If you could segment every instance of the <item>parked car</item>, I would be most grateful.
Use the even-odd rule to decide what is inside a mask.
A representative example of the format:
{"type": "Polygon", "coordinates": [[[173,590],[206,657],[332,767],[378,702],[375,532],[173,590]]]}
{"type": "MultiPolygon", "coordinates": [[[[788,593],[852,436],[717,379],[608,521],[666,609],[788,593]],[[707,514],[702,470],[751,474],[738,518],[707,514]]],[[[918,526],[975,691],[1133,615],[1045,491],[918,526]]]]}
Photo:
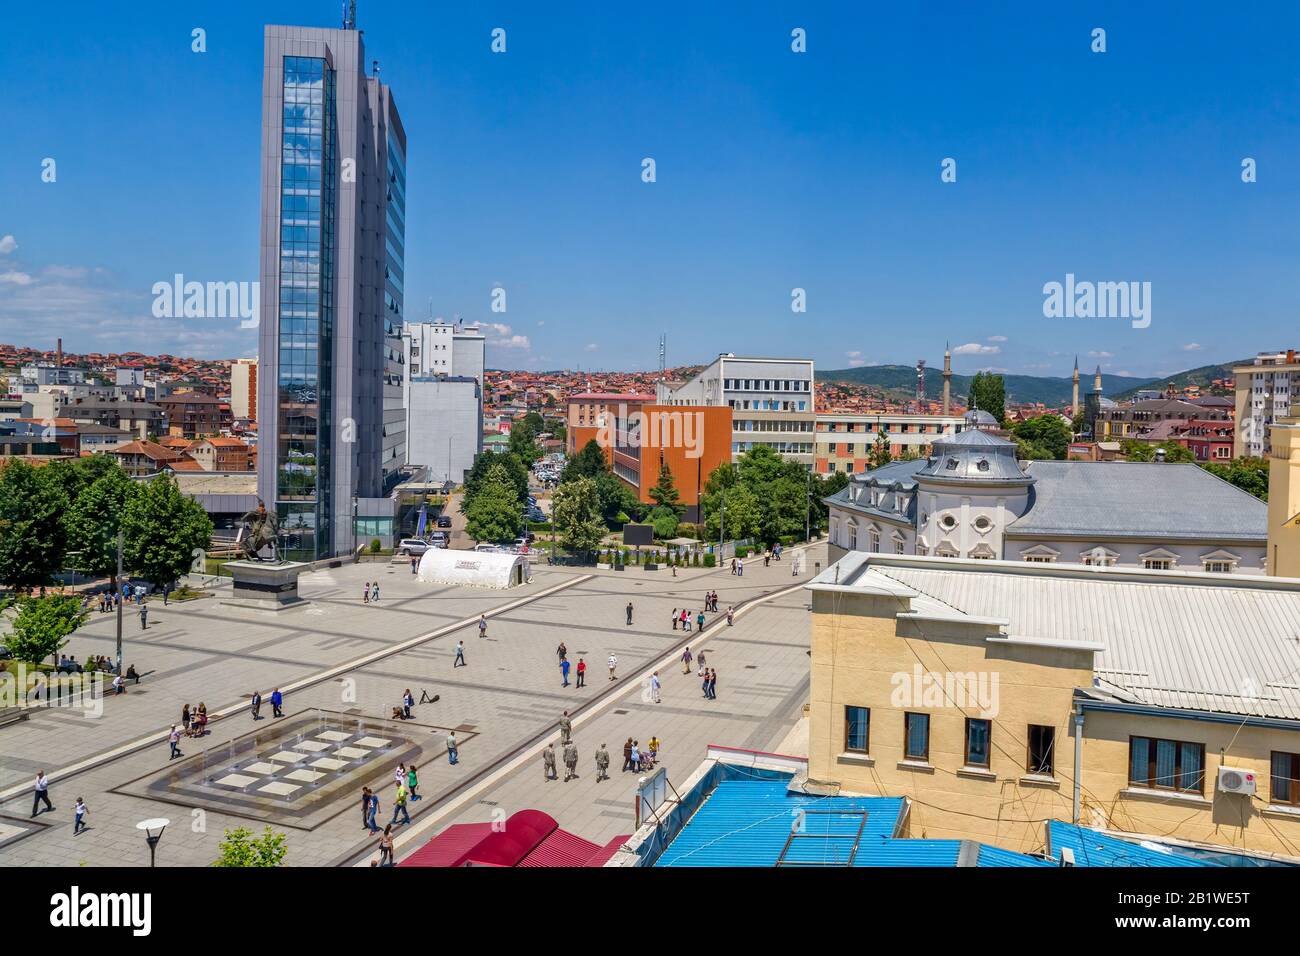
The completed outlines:
{"type": "Polygon", "coordinates": [[[438,515],[436,522],[438,528],[450,528],[452,525],[451,517],[447,515],[438,515]]]}
{"type": "Polygon", "coordinates": [[[424,554],[430,546],[428,542],[419,538],[407,538],[400,541],[398,550],[400,554],[412,556],[419,556],[424,554]]]}
{"type": "Polygon", "coordinates": [[[434,531],[430,536],[430,542],[433,547],[445,547],[447,542],[447,534],[441,531],[434,531]]]}

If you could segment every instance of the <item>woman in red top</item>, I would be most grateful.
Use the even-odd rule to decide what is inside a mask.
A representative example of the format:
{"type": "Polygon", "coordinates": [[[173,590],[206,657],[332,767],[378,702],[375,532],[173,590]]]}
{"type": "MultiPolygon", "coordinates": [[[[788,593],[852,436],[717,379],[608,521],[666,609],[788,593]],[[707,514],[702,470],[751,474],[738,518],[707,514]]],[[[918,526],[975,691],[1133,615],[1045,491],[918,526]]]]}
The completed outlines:
{"type": "Polygon", "coordinates": [[[585,687],[585,675],[587,667],[584,659],[580,657],[579,661],[576,668],[577,679],[576,682],[576,687],[585,687]]]}

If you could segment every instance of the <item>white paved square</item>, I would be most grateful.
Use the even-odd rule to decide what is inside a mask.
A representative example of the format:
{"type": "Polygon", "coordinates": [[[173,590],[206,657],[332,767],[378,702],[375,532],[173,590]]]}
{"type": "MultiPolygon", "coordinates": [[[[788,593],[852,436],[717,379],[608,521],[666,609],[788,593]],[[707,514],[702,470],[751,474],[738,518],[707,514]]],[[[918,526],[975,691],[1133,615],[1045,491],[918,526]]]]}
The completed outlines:
{"type": "Polygon", "coordinates": [[[289,751],[281,751],[269,756],[269,760],[286,763],[296,763],[305,759],[306,755],[289,751]]]}
{"type": "Polygon", "coordinates": [[[259,761],[248,765],[247,767],[241,768],[244,773],[263,775],[271,774],[283,768],[276,764],[259,761]]]}
{"type": "Polygon", "coordinates": [[[241,774],[229,774],[215,782],[218,784],[232,787],[243,788],[255,782],[260,778],[254,776],[249,776],[241,774]]]}
{"type": "Polygon", "coordinates": [[[322,751],[330,749],[331,744],[317,741],[303,741],[294,745],[295,749],[308,751],[314,753],[318,753],[322,751]]]}
{"type": "Polygon", "coordinates": [[[1,843],[24,832],[24,828],[7,824],[0,823],[0,843],[1,843]]]}
{"type": "Polygon", "coordinates": [[[268,793],[279,796],[286,796],[302,788],[298,785],[281,782],[274,782],[259,788],[259,792],[268,793]]]}
{"type": "Polygon", "coordinates": [[[356,745],[361,747],[378,748],[386,746],[392,741],[368,736],[355,741],[356,745]]]}
{"type": "Polygon", "coordinates": [[[349,739],[352,735],[348,733],[337,731],[326,731],[316,736],[315,739],[332,742],[340,742],[349,739]]]}
{"type": "Polygon", "coordinates": [[[354,759],[367,757],[371,754],[370,750],[363,749],[355,747],[343,747],[333,752],[339,756],[354,759]]]}
{"type": "Polygon", "coordinates": [[[311,762],[308,766],[319,768],[326,770],[337,770],[347,766],[348,761],[327,757],[323,757],[311,762]]]}
{"type": "Polygon", "coordinates": [[[289,780],[295,780],[307,783],[313,782],[325,776],[325,774],[320,772],[304,769],[299,769],[285,775],[284,779],[289,780]]]}

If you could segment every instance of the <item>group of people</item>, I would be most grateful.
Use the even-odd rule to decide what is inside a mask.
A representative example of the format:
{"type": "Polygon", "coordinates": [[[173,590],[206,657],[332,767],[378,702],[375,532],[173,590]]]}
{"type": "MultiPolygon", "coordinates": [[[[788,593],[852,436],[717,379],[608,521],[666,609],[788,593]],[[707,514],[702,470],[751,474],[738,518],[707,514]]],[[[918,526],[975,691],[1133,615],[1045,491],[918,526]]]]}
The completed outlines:
{"type": "MultiPolygon", "coordinates": [[[[562,677],[562,687],[570,686],[569,676],[571,665],[567,657],[567,647],[562,640],[556,649],[558,664],[562,677]]],[[[576,679],[575,688],[582,688],[586,686],[585,681],[587,669],[587,665],[584,658],[580,656],[575,667],[576,679]]]]}
{"type": "MultiPolygon", "coordinates": [[[[61,654],[57,668],[58,672],[79,673],[108,672],[115,670],[115,665],[107,655],[98,655],[87,658],[84,664],[77,661],[75,655],[67,656],[61,654]]],[[[139,675],[132,664],[129,666],[125,675],[127,679],[139,682],[139,675]]]]}
{"type": "MultiPolygon", "coordinates": [[[[250,711],[254,721],[262,719],[260,713],[263,702],[263,698],[260,691],[255,690],[250,697],[250,711]]],[[[283,695],[277,686],[272,692],[270,698],[274,717],[279,718],[283,717],[283,695]]]]}
{"type": "MultiPolygon", "coordinates": [[[[564,782],[579,778],[577,768],[579,756],[573,737],[572,719],[566,709],[559,720],[560,738],[558,742],[561,747],[560,758],[566,768],[564,782]]],[[[542,753],[544,778],[547,782],[558,779],[556,746],[555,742],[548,742],[542,753]]],[[[610,759],[606,744],[602,743],[594,755],[598,782],[609,779],[608,770],[610,759]]]]}
{"type": "Polygon", "coordinates": [[[621,772],[631,771],[637,773],[651,769],[656,765],[661,743],[657,736],[651,736],[643,749],[639,741],[629,736],[624,745],[624,764],[621,772]]]}
{"type": "Polygon", "coordinates": [[[364,604],[379,603],[380,595],[379,581],[373,582],[366,581],[363,586],[363,593],[362,598],[364,604]]]}

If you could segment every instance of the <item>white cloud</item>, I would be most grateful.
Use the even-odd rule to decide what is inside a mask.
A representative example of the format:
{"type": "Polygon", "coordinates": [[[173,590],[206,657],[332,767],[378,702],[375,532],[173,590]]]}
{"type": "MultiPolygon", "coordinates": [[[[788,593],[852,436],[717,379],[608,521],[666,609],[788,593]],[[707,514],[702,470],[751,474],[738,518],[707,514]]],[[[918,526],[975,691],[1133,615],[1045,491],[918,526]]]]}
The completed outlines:
{"type": "Polygon", "coordinates": [[[598,350],[599,346],[595,343],[589,343],[584,347],[584,351],[589,352],[593,352],[598,350]]]}
{"type": "Polygon", "coordinates": [[[480,327],[492,332],[501,337],[511,336],[512,330],[511,326],[501,323],[483,323],[480,327]]]}
{"type": "Polygon", "coordinates": [[[490,345],[500,348],[528,350],[531,346],[529,337],[524,335],[512,335],[488,341],[490,345]]]}
{"type": "Polygon", "coordinates": [[[536,323],[538,327],[543,327],[545,323],[541,320],[540,320],[536,323]]]}
{"type": "Polygon", "coordinates": [[[88,271],[85,267],[56,265],[52,265],[45,267],[42,271],[43,275],[55,278],[66,279],[81,279],[87,277],[88,271]]]}
{"type": "Polygon", "coordinates": [[[6,234],[0,238],[0,255],[6,255],[13,251],[17,248],[17,242],[12,234],[6,234]]]}
{"type": "Polygon", "coordinates": [[[1114,357],[1112,352],[1105,351],[1090,351],[1086,354],[1091,358],[1106,359],[1114,357]]]}
{"type": "Polygon", "coordinates": [[[845,353],[846,356],[851,359],[857,359],[861,358],[862,353],[858,350],[853,350],[845,353]]]}
{"type": "Polygon", "coordinates": [[[852,359],[848,362],[850,367],[860,367],[866,365],[865,360],[859,359],[852,359]]]}
{"type": "Polygon", "coordinates": [[[0,284],[10,284],[20,286],[27,286],[32,284],[34,280],[30,274],[15,270],[11,270],[0,274],[0,284]]]}
{"type": "Polygon", "coordinates": [[[1199,351],[1203,349],[1203,346],[1198,343],[1193,342],[1182,346],[1182,351],[1199,351]]]}
{"type": "Polygon", "coordinates": [[[952,350],[954,354],[961,355],[983,355],[1000,354],[1001,350],[999,346],[995,346],[983,345],[979,343],[972,342],[964,344],[958,346],[952,350]]]}
{"type": "Polygon", "coordinates": [[[992,342],[996,342],[1000,343],[1008,341],[1007,337],[1002,335],[994,335],[992,336],[988,336],[986,340],[992,342]]]}

